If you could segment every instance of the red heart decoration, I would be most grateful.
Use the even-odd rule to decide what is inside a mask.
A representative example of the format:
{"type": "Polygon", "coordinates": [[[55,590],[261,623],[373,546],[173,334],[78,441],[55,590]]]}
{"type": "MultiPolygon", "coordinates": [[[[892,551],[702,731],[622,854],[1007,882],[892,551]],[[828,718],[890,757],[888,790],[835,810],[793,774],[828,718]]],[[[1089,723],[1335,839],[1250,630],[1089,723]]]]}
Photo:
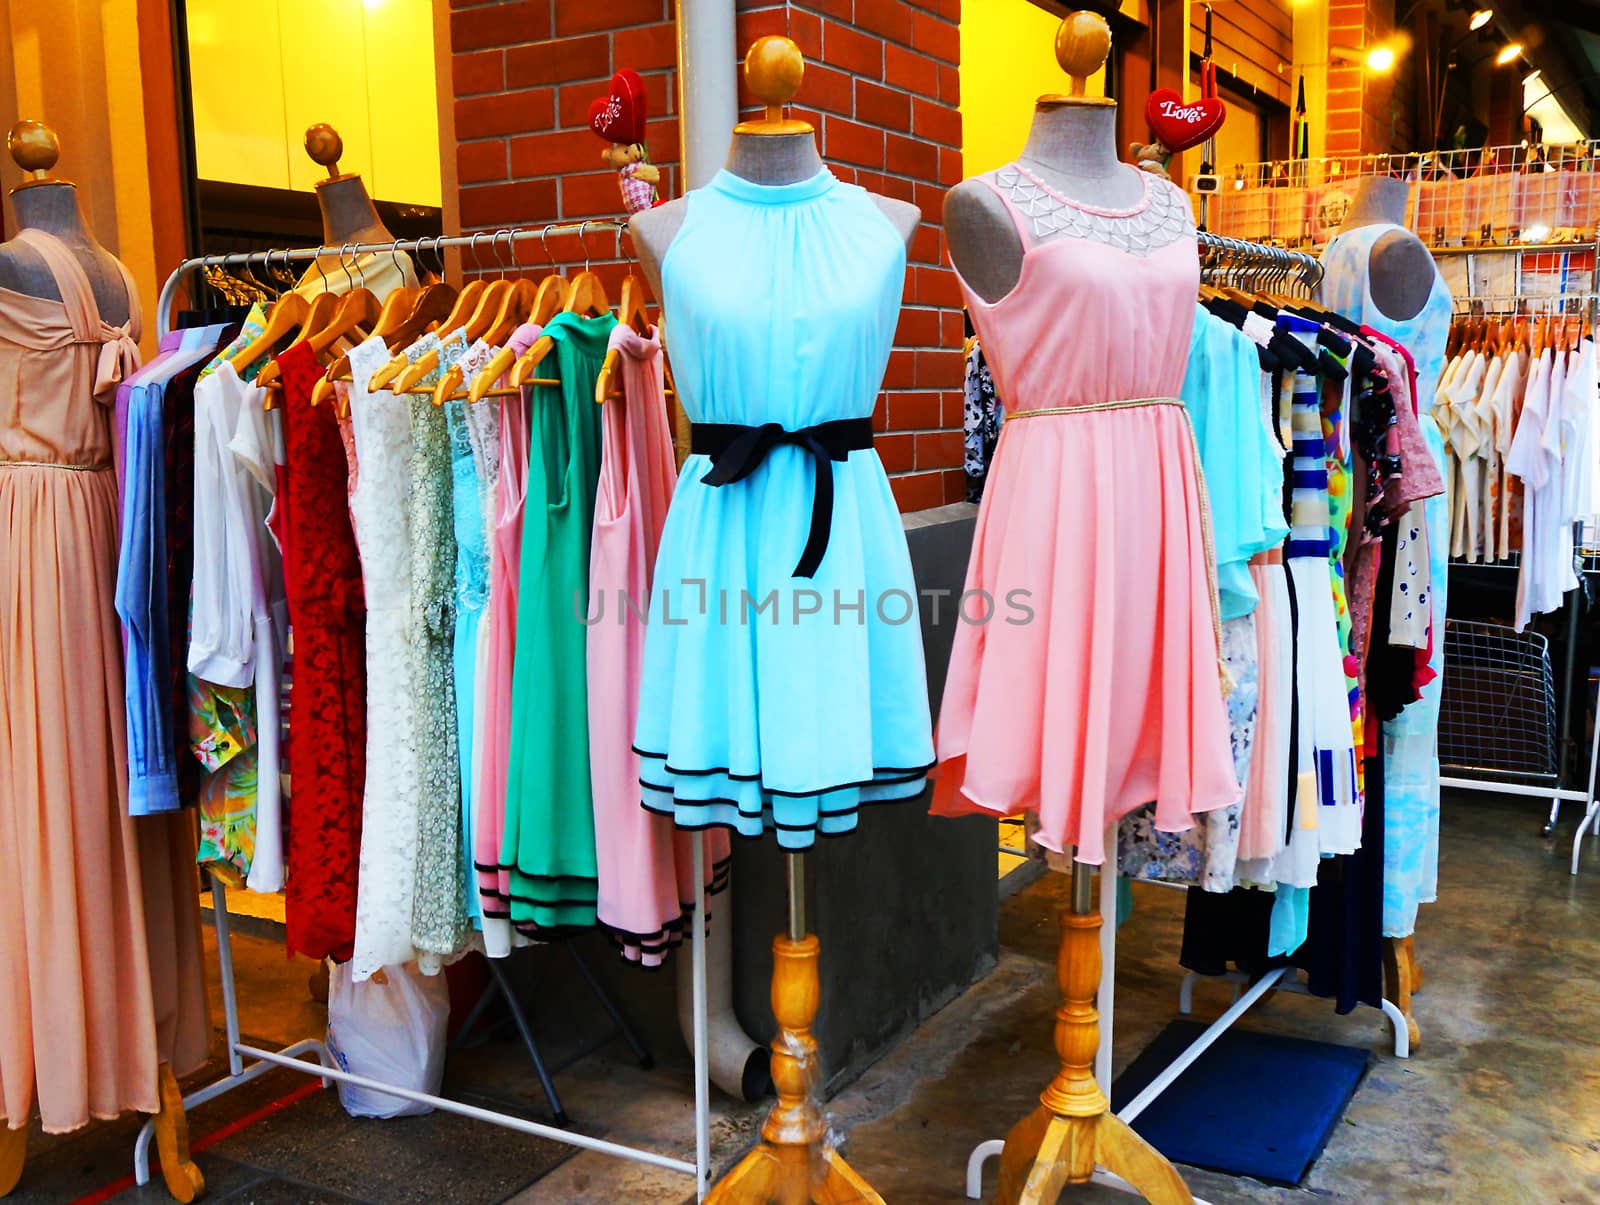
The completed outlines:
{"type": "Polygon", "coordinates": [[[595,133],[608,142],[631,145],[645,142],[646,112],[646,96],[642,79],[636,71],[624,67],[613,76],[609,96],[592,100],[588,120],[595,133]]]}
{"type": "Polygon", "coordinates": [[[1170,151],[1177,152],[1204,142],[1222,126],[1226,115],[1225,104],[1218,98],[1203,98],[1186,103],[1174,89],[1159,89],[1150,93],[1146,105],[1146,119],[1155,138],[1170,151]]]}

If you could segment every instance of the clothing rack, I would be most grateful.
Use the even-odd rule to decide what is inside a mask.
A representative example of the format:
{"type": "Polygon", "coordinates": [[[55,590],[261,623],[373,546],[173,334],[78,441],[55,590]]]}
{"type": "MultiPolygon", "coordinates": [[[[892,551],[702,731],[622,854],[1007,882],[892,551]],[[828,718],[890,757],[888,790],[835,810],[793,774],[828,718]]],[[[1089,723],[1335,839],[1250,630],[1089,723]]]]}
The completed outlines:
{"type": "MultiPolygon", "coordinates": [[[[1253,981],[1241,973],[1205,977],[1186,971],[1180,985],[1180,1013],[1191,1012],[1194,983],[1202,978],[1230,983],[1233,995],[1229,1007],[1115,1116],[1130,1125],[1219,1038],[1263,998],[1274,991],[1310,995],[1308,987],[1295,976],[1295,968],[1287,966],[1274,968],[1253,981]]],[[[1313,292],[1324,277],[1321,260],[1307,252],[1198,231],[1197,236],[1202,262],[1202,278],[1265,288],[1313,292]]],[[[1095,1056],[1095,1079],[1108,1102],[1111,1098],[1117,925],[1118,823],[1105,830],[1103,845],[1108,854],[1099,869],[1098,914],[1104,921],[1098,934],[1101,969],[1095,1005],[1098,1015],[1098,1043],[1095,1056]]],[[[981,1200],[983,1163],[1001,1154],[1006,1142],[996,1139],[979,1143],[968,1157],[965,1186],[968,1199],[981,1200]]],[[[1071,912],[1080,913],[1092,910],[1091,866],[1073,861],[1071,912]]],[[[1380,1005],[1392,1028],[1395,1057],[1409,1058],[1409,1034],[1404,1012],[1385,997],[1380,1005]]],[[[1097,1166],[1091,1182],[1139,1196],[1139,1190],[1120,1177],[1097,1166]]],[[[1154,883],[1158,886],[1187,890],[1179,884],[1154,883]]],[[[1019,852],[1002,845],[999,852],[1015,855],[1019,852]]],[[[1194,1205],[1208,1205],[1196,1196],[1194,1205]]]]}
{"type": "MultiPolygon", "coordinates": [[[[1593,331],[1600,316],[1600,240],[1574,245],[1520,245],[1431,248],[1434,257],[1446,263],[1459,260],[1464,266],[1466,292],[1455,296],[1458,315],[1471,317],[1582,316],[1593,331]],[[1575,270],[1571,261],[1574,251],[1590,256],[1588,289],[1568,290],[1575,270]],[[1555,292],[1533,291],[1527,287],[1537,275],[1553,275],[1561,287],[1555,292]],[[1531,273],[1527,264],[1529,255],[1556,260],[1555,273],[1531,273]],[[1505,279],[1510,272],[1510,292],[1482,292],[1475,287],[1480,280],[1505,279]],[[1481,273],[1477,261],[1481,257],[1488,261],[1481,273]],[[1509,257],[1509,268],[1499,266],[1502,257],[1509,257]]],[[[1569,591],[1565,603],[1566,644],[1559,712],[1559,745],[1552,760],[1556,769],[1547,783],[1505,781],[1506,777],[1530,779],[1545,777],[1533,772],[1514,773],[1491,779],[1440,775],[1440,786],[1459,790],[1550,799],[1550,810],[1541,832],[1546,838],[1554,834],[1563,802],[1583,803],[1585,812],[1573,839],[1569,873],[1577,875],[1584,833],[1592,827],[1600,837],[1600,802],[1595,793],[1597,767],[1600,763],[1600,721],[1596,724],[1590,752],[1587,782],[1583,790],[1571,785],[1573,734],[1573,689],[1576,682],[1579,590],[1569,591]]],[[[1513,562],[1478,563],[1451,558],[1450,567],[1501,572],[1519,569],[1513,562]]],[[[1470,773],[1491,773],[1482,766],[1440,765],[1470,773]]],[[[1580,573],[1586,577],[1600,572],[1585,559],[1580,573]]],[[[1582,523],[1576,532],[1575,547],[1582,548],[1582,523]]]]}
{"type": "MultiPolygon", "coordinates": [[[[464,235],[434,236],[378,242],[358,242],[302,248],[211,254],[186,258],[167,276],[157,302],[157,328],[159,337],[170,332],[170,315],[177,291],[186,276],[209,267],[249,269],[257,264],[265,271],[275,264],[320,262],[334,256],[339,262],[327,276],[343,272],[353,277],[361,274],[353,262],[359,255],[395,255],[403,251],[412,256],[424,250],[435,254],[446,249],[470,249],[476,261],[482,245],[495,255],[502,244],[514,253],[517,243],[538,239],[547,262],[554,264],[548,243],[551,237],[577,237],[580,244],[591,231],[611,232],[616,238],[617,259],[622,258],[621,239],[627,224],[611,219],[593,219],[577,222],[548,224],[537,228],[510,227],[464,235]],[[343,266],[346,259],[352,260],[351,267],[343,266]]],[[[533,265],[501,264],[508,271],[519,271],[533,265]]]]}
{"type": "MultiPolygon", "coordinates": [[[[703,843],[692,843],[694,896],[691,925],[694,1115],[695,1148],[692,1161],[606,1140],[524,1118],[385,1083],[340,1069],[319,1038],[309,1038],[274,1051],[247,1044],[241,1036],[226,887],[215,875],[211,887],[226,1036],[229,1074],[184,1096],[185,1111],[242,1086],[278,1067],[320,1077],[325,1088],[337,1081],[529,1135],[693,1176],[697,1201],[705,1199],[710,1183],[709,1083],[704,863],[703,843]]],[[[614,232],[620,253],[622,223],[594,220],[533,228],[513,228],[475,234],[254,252],[206,255],[186,259],[171,272],[161,290],[157,318],[158,331],[166,334],[177,288],[185,276],[211,266],[223,268],[314,261],[337,254],[341,260],[358,255],[476,247],[484,240],[512,245],[537,238],[547,249],[550,236],[578,235],[579,241],[592,230],[614,232]]],[[[140,1130],[134,1148],[134,1177],[140,1187],[149,1181],[149,1145],[154,1132],[153,1119],[140,1130]]]]}

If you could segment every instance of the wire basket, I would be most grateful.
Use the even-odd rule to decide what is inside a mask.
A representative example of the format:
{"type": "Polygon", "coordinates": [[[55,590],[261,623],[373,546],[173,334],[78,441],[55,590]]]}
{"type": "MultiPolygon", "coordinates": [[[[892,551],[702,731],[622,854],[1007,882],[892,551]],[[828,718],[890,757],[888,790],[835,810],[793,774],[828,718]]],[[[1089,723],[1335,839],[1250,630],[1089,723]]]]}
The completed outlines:
{"type": "Polygon", "coordinates": [[[1445,626],[1444,669],[1439,726],[1439,755],[1442,766],[1451,771],[1488,778],[1518,778],[1554,782],[1558,777],[1558,738],[1554,680],[1547,638],[1534,632],[1519,633],[1507,626],[1477,621],[1447,620],[1445,626]]]}

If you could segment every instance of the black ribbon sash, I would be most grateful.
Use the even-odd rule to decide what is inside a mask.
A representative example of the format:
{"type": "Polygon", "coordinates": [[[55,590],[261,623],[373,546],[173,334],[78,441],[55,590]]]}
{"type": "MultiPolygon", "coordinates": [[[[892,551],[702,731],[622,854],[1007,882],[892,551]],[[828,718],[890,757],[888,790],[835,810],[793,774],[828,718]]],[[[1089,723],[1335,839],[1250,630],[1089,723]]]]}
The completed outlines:
{"type": "Polygon", "coordinates": [[[808,538],[793,577],[813,578],[827,549],[833,516],[834,485],[831,461],[845,461],[851,451],[871,449],[873,438],[870,418],[833,420],[791,432],[775,422],[756,426],[732,424],[693,423],[691,430],[691,452],[708,456],[713,468],[701,479],[705,484],[717,487],[741,481],[757,470],[774,448],[788,444],[809,451],[815,466],[815,483],[811,521],[808,538]]]}

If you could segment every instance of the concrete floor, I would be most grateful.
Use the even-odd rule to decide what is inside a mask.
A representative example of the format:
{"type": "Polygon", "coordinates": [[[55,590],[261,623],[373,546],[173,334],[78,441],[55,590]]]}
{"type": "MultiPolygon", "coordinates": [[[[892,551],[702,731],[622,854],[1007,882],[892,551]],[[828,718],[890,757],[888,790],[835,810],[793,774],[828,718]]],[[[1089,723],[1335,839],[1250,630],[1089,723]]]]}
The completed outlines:
{"type": "MultiPolygon", "coordinates": [[[[1579,878],[1566,874],[1571,819],[1554,842],[1540,840],[1538,804],[1465,794],[1446,802],[1438,903],[1424,909],[1416,946],[1428,980],[1415,1005],[1423,1042],[1410,1061],[1394,1060],[1381,1016],[1366,1008],[1341,1019],[1326,1002],[1278,993],[1256,1008],[1242,1024],[1267,1031],[1370,1047],[1378,1057],[1302,1189],[1288,1190],[1184,1168],[1195,1194],[1209,1202],[1600,1202],[1600,1002],[1594,967],[1600,964],[1600,941],[1591,922],[1600,893],[1600,849],[1591,848],[1579,878]]],[[[1001,909],[1001,958],[995,973],[947,1007],[825,1107],[853,1165],[890,1202],[962,1202],[966,1155],[1028,1111],[1055,1067],[1048,1039],[1056,1000],[1053,965],[1065,880],[1050,874],[1007,899],[1001,909]]],[[[503,1132],[437,1116],[405,1122],[369,1123],[322,1158],[286,1156],[263,1121],[197,1154],[216,1200],[263,1205],[422,1200],[529,1205],[678,1205],[693,1198],[684,1176],[581,1152],[523,1188],[553,1149],[503,1132]],[[499,1187],[464,1195],[451,1167],[500,1160],[499,1187]],[[393,1166],[404,1157],[419,1168],[396,1190],[393,1166]]],[[[634,977],[629,1006],[660,1066],[644,1073],[615,1038],[556,1074],[567,1109],[585,1131],[683,1156],[693,1151],[687,1058],[674,1036],[669,976],[634,977]]],[[[1134,914],[1118,936],[1116,1066],[1124,1067],[1176,1014],[1182,894],[1137,884],[1134,914]]],[[[125,1173],[133,1126],[122,1121],[56,1140],[34,1135],[26,1178],[10,1200],[42,1205],[73,1201],[160,1202],[156,1188],[97,1194],[125,1173]]],[[[326,1016],[305,991],[309,963],[284,961],[281,946],[243,936],[236,941],[244,1030],[265,1042],[285,1043],[319,1032],[326,1016]]],[[[465,1051],[450,1061],[446,1092],[537,1119],[543,1100],[521,1048],[505,1037],[465,1051]]],[[[604,1019],[553,962],[534,963],[538,1022],[550,1061],[559,1063],[610,1032],[604,1019]]],[[[307,1082],[283,1071],[192,1114],[196,1140],[307,1082]]],[[[736,1104],[714,1093],[713,1158],[725,1168],[750,1142],[765,1107],[736,1104]]],[[[1208,1020],[1227,1006],[1227,988],[1209,983],[1196,992],[1196,1016],[1208,1020]]],[[[1063,1200],[1121,1202],[1130,1198],[1099,1187],[1070,1190],[1063,1200]]],[[[293,1110],[327,1107],[315,1096],[293,1110]]]]}

